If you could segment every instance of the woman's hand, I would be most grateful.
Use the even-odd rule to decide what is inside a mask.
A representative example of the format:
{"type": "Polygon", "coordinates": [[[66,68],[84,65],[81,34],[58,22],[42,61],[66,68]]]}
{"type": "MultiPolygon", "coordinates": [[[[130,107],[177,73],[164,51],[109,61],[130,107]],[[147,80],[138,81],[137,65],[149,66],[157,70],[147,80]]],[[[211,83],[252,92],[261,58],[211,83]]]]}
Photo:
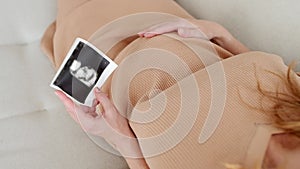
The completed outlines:
{"type": "Polygon", "coordinates": [[[84,131],[91,134],[102,137],[108,141],[108,142],[114,146],[118,146],[118,144],[122,142],[123,139],[127,137],[134,138],[134,136],[128,124],[128,120],[120,114],[112,103],[109,99],[106,94],[102,93],[97,87],[94,92],[96,97],[93,103],[92,107],[83,106],[75,104],[73,101],[60,91],[56,91],[57,96],[58,96],[65,106],[67,111],[74,120],[80,124],[84,131]],[[97,112],[97,106],[102,106],[103,110],[102,112],[97,112]]]}
{"type": "Polygon", "coordinates": [[[103,93],[96,87],[94,94],[95,93],[96,98],[93,103],[92,107],[81,106],[77,105],[69,98],[63,93],[59,91],[55,92],[60,99],[64,104],[68,112],[73,119],[80,124],[83,129],[87,132],[102,137],[123,155],[131,169],[147,169],[149,168],[144,158],[140,148],[138,142],[130,128],[128,121],[125,117],[120,114],[113,104],[109,99],[107,95],[103,93]],[[97,106],[102,105],[103,111],[97,110],[97,106]]]}
{"type": "Polygon", "coordinates": [[[219,25],[213,22],[202,20],[189,20],[179,19],[176,21],[172,21],[163,23],[156,25],[153,26],[145,30],[138,33],[139,36],[149,38],[166,33],[173,32],[177,32],[179,36],[189,38],[198,38],[210,40],[219,37],[219,32],[215,29],[220,26],[219,25]],[[197,26],[194,22],[197,21],[197,26]]]}
{"type": "Polygon", "coordinates": [[[166,33],[173,32],[177,32],[178,35],[185,38],[198,38],[212,41],[213,42],[234,54],[238,54],[249,51],[249,49],[231,35],[229,31],[228,31],[221,25],[214,22],[203,20],[191,19],[187,20],[183,19],[179,19],[176,21],[172,21],[159,24],[151,27],[145,30],[138,33],[139,36],[149,38],[166,33]]]}

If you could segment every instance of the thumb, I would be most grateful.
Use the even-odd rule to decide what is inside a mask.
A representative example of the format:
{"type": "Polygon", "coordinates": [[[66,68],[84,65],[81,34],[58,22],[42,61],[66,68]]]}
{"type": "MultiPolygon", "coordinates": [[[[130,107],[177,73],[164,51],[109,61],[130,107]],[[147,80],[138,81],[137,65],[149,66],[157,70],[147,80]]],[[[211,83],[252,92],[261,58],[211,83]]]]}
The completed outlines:
{"type": "Polygon", "coordinates": [[[103,108],[105,113],[106,112],[109,111],[114,110],[114,106],[113,104],[108,97],[107,94],[106,94],[102,92],[101,91],[99,88],[95,88],[95,96],[98,101],[99,101],[103,108]]]}

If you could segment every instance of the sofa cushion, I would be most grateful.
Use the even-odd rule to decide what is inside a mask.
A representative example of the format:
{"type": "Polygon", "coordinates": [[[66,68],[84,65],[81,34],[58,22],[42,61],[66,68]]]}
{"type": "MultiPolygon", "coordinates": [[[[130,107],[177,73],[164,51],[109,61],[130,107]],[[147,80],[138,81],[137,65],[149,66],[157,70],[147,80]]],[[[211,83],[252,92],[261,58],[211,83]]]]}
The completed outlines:
{"type": "Polygon", "coordinates": [[[24,1],[16,0],[10,0],[2,3],[1,6],[1,11],[2,15],[0,15],[1,24],[0,31],[0,45],[15,44],[21,44],[31,42],[36,40],[40,38],[48,25],[54,20],[56,12],[56,1],[52,0],[28,0],[24,1]]]}
{"type": "Polygon", "coordinates": [[[40,50],[39,40],[35,42],[30,44],[24,45],[12,45],[0,46],[0,56],[6,60],[0,62],[0,66],[2,70],[0,76],[2,83],[0,83],[0,94],[1,92],[0,103],[1,111],[0,115],[0,119],[31,112],[34,112],[54,107],[60,104],[53,91],[49,86],[51,80],[54,75],[54,70],[46,56],[44,56],[40,50]]]}
{"type": "Polygon", "coordinates": [[[0,120],[0,160],[1,168],[6,169],[72,169],[120,169],[124,169],[128,168],[125,161],[122,157],[111,154],[100,148],[89,139],[76,123],[71,119],[62,106],[59,107],[27,114],[8,118],[0,120]]]}

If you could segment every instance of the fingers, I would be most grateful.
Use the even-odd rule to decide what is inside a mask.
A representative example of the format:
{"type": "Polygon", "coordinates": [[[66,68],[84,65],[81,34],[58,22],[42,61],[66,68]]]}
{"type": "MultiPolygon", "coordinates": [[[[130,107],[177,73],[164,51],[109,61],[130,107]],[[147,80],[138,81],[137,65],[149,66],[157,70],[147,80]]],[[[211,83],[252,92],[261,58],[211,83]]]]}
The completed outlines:
{"type": "Polygon", "coordinates": [[[150,38],[155,36],[158,35],[171,32],[177,31],[178,25],[174,24],[176,23],[170,22],[166,22],[168,23],[164,23],[157,25],[153,26],[146,30],[138,33],[139,36],[142,37],[150,38]]]}
{"type": "Polygon", "coordinates": [[[105,113],[105,112],[109,112],[113,110],[115,110],[115,108],[113,104],[109,99],[107,95],[105,93],[101,92],[99,88],[95,88],[95,95],[96,99],[100,102],[104,111],[103,113],[102,111],[102,115],[106,114],[105,113]]]}
{"type": "Polygon", "coordinates": [[[139,32],[138,34],[140,37],[151,38],[157,35],[161,34],[163,34],[156,31],[152,30],[147,31],[139,32]]]}
{"type": "Polygon", "coordinates": [[[55,91],[55,93],[63,103],[67,111],[74,120],[75,121],[82,127],[85,132],[96,135],[101,136],[103,135],[104,130],[108,130],[107,124],[103,118],[96,113],[96,109],[99,104],[100,100],[103,107],[105,107],[110,112],[114,107],[113,105],[108,98],[106,94],[103,93],[98,89],[97,95],[96,93],[97,98],[95,98],[93,102],[92,107],[89,107],[75,104],[71,99],[62,92],[60,91],[55,91]]]}
{"type": "Polygon", "coordinates": [[[92,107],[88,107],[88,111],[86,112],[88,113],[94,117],[96,117],[100,114],[97,113],[97,106],[99,103],[100,102],[96,99],[94,99],[93,102],[92,107]]]}
{"type": "Polygon", "coordinates": [[[79,122],[79,123],[81,127],[85,132],[95,135],[102,136],[102,134],[106,128],[105,125],[106,124],[103,118],[99,117],[100,118],[96,117],[96,118],[90,114],[82,111],[78,111],[77,116],[78,114],[79,122]]]}
{"type": "Polygon", "coordinates": [[[72,118],[72,119],[78,123],[78,119],[76,114],[75,113],[76,111],[75,110],[76,108],[74,107],[76,107],[73,101],[64,94],[63,92],[56,90],[55,93],[58,97],[63,103],[66,109],[66,110],[72,118]]]}
{"type": "Polygon", "coordinates": [[[140,37],[152,38],[153,37],[162,34],[172,32],[177,32],[179,36],[186,38],[198,38],[207,40],[209,39],[200,29],[196,28],[178,27],[180,28],[172,29],[166,28],[153,30],[145,31],[147,32],[138,33],[140,37]]]}
{"type": "Polygon", "coordinates": [[[173,32],[177,32],[179,36],[186,38],[198,38],[206,40],[209,40],[212,35],[207,35],[198,27],[193,24],[188,22],[184,20],[177,20],[179,21],[168,22],[156,25],[146,30],[140,32],[137,34],[141,37],[151,38],[157,35],[160,35],[166,33],[173,32]]]}
{"type": "Polygon", "coordinates": [[[147,32],[143,34],[139,34],[140,37],[152,38],[152,37],[162,34],[162,33],[148,32],[147,32]]]}

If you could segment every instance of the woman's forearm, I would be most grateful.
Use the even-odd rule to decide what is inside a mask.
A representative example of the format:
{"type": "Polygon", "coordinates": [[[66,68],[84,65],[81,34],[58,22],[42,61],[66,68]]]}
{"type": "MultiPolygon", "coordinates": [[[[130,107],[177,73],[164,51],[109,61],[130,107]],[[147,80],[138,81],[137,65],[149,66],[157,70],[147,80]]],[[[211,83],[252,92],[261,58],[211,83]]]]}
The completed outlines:
{"type": "Polygon", "coordinates": [[[232,36],[224,36],[226,37],[221,37],[219,40],[218,38],[212,39],[217,42],[216,43],[233,54],[236,55],[242,53],[248,52],[249,50],[248,48],[235,38],[232,36]]]}
{"type": "Polygon", "coordinates": [[[125,158],[126,161],[130,169],[149,169],[149,168],[144,158],[132,159],[134,158],[125,158]]]}
{"type": "Polygon", "coordinates": [[[118,143],[117,142],[116,148],[122,155],[125,159],[130,169],[149,169],[149,168],[144,158],[140,148],[139,144],[137,140],[132,132],[129,132],[124,140],[123,138],[122,141],[118,143]]]}
{"type": "MultiPolygon", "coordinates": [[[[135,138],[134,140],[130,140],[127,144],[126,142],[126,146],[124,146],[128,151],[128,148],[131,152],[128,153],[131,155],[127,155],[125,154],[123,155],[127,163],[130,168],[131,169],[149,169],[149,168],[144,158],[143,157],[142,153],[137,140],[135,138]]],[[[122,149],[121,152],[122,154],[122,149]]]]}
{"type": "Polygon", "coordinates": [[[230,52],[235,55],[246,52],[250,51],[249,50],[248,48],[234,37],[224,28],[218,28],[224,30],[220,30],[219,35],[216,37],[212,39],[219,45],[230,52]]]}
{"type": "Polygon", "coordinates": [[[236,55],[242,53],[247,52],[250,50],[248,48],[239,41],[225,28],[221,25],[215,22],[208,21],[202,20],[195,20],[191,22],[193,23],[202,31],[208,36],[208,38],[223,48],[236,55]]]}

